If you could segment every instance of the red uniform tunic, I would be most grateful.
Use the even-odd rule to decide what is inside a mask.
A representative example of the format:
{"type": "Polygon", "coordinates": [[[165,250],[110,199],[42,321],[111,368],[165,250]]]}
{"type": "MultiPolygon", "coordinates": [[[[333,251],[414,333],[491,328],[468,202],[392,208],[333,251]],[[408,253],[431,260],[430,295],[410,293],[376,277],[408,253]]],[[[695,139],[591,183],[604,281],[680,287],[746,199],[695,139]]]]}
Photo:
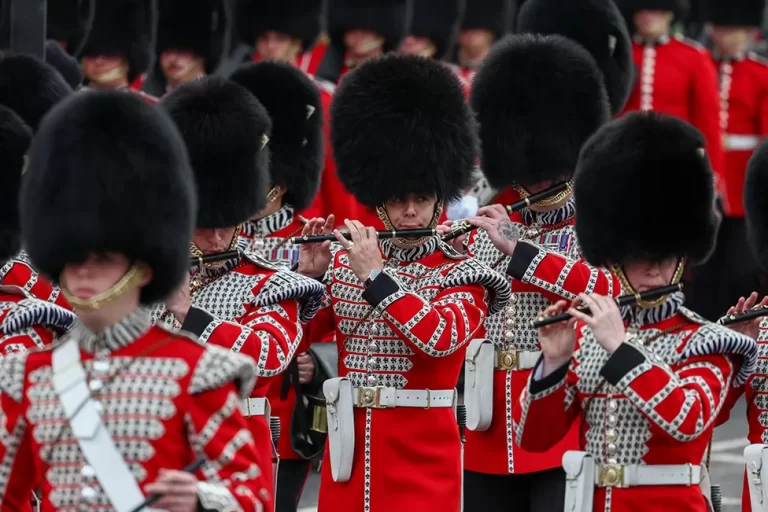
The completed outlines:
{"type": "MultiPolygon", "coordinates": [[[[193,304],[181,328],[195,334],[202,343],[217,345],[249,356],[256,361],[259,379],[250,398],[265,398],[273,378],[283,372],[294,356],[302,336],[302,323],[308,322],[319,308],[323,294],[323,286],[316,281],[279,268],[254,255],[247,254],[247,239],[240,237],[237,247],[247,255],[226,262],[219,268],[198,270],[192,272],[190,297],[193,304]]],[[[252,416],[249,420],[258,452],[258,462],[269,482],[273,486],[272,456],[273,445],[269,426],[264,416],[252,416]]],[[[153,317],[171,326],[178,326],[178,321],[160,304],[153,312],[153,317]]],[[[266,510],[273,509],[270,502],[266,510]]]]}
{"type": "MultiPolygon", "coordinates": [[[[449,390],[455,387],[468,342],[483,335],[483,322],[487,315],[499,311],[509,301],[509,288],[504,277],[476,261],[459,255],[433,237],[423,246],[398,250],[388,239],[380,242],[386,268],[366,290],[349,267],[346,251],[336,253],[327,277],[329,305],[332,309],[339,355],[339,376],[346,376],[354,386],[383,387],[411,390],[449,390]]],[[[327,448],[323,461],[318,512],[351,512],[396,510],[400,512],[455,511],[461,507],[461,444],[454,411],[450,408],[400,408],[390,409],[354,408],[355,443],[351,479],[344,483],[333,482],[327,448]]]]}
{"type": "Polygon", "coordinates": [[[37,299],[19,287],[2,285],[0,289],[0,358],[37,349],[43,348],[51,344],[56,334],[61,334],[68,329],[75,319],[74,314],[69,311],[54,304],[37,299]]]}
{"type": "Polygon", "coordinates": [[[719,98],[716,73],[709,51],[694,41],[677,36],[672,38],[666,37],[654,43],[644,44],[633,40],[633,60],[639,71],[639,76],[636,84],[622,113],[640,110],[651,110],[673,115],[690,123],[701,131],[705,138],[707,152],[713,169],[718,175],[723,172],[723,151],[719,117],[719,98]]]}
{"type": "MultiPolygon", "coordinates": [[[[77,338],[83,365],[91,380],[100,380],[104,387],[91,394],[101,409],[105,425],[141,489],[156,479],[160,469],[180,469],[202,456],[208,461],[199,473],[198,494],[201,504],[210,506],[214,502],[231,510],[260,511],[271,494],[256,462],[256,449],[239,406],[241,397],[247,396],[254,383],[253,361],[219,348],[206,348],[192,340],[158,327],[150,327],[147,311],[140,309],[103,333],[94,334],[78,323],[68,334],[77,338]]],[[[78,446],[52,383],[52,349],[0,359],[0,509],[5,510],[26,509],[33,489],[41,490],[43,510],[109,510],[113,508],[78,446]]]]}
{"type": "MultiPolygon", "coordinates": [[[[321,41],[314,45],[312,49],[298,55],[293,63],[297,67],[306,73],[312,76],[315,74],[328,48],[328,43],[325,41],[321,41]]],[[[252,62],[258,62],[262,59],[258,54],[254,53],[252,57],[252,62]]]]}
{"type": "MultiPolygon", "coordinates": [[[[756,345],[754,341],[725,327],[710,323],[682,306],[685,297],[679,291],[655,308],[643,309],[621,308],[630,337],[612,355],[604,350],[584,324],[577,325],[577,346],[571,361],[542,380],[533,379],[514,407],[515,428],[520,445],[532,451],[546,450],[560,440],[574,420],[581,426],[580,446],[593,456],[596,464],[646,465],[683,464],[701,465],[718,415],[732,386],[742,384],[754,368],[756,361],[756,345]]],[[[699,486],[668,485],[670,486],[600,487],[595,489],[594,510],[602,512],[621,511],[690,511],[707,512],[709,508],[699,486]]]]}
{"type": "MultiPolygon", "coordinates": [[[[512,300],[508,308],[486,320],[487,338],[495,343],[497,351],[539,352],[538,330],[531,327],[531,323],[541,311],[558,300],[572,300],[580,293],[596,293],[615,296],[619,294],[620,282],[606,270],[590,267],[583,261],[574,231],[575,217],[575,206],[572,199],[562,207],[546,213],[538,213],[525,209],[510,217],[521,241],[511,257],[503,255],[496,249],[485,231],[475,230],[468,241],[468,253],[495,269],[507,269],[512,292],[512,300]]],[[[519,398],[527,384],[531,371],[530,367],[515,369],[497,369],[494,374],[493,419],[486,431],[466,431],[465,469],[486,474],[517,474],[541,471],[561,466],[562,456],[565,451],[577,448],[577,432],[574,428],[557,444],[544,453],[529,453],[516,444],[513,429],[512,406],[519,398]]]]}
{"type": "Polygon", "coordinates": [[[723,139],[725,154],[725,164],[721,173],[720,187],[723,210],[728,217],[744,217],[743,191],[747,162],[762,138],[768,134],[768,62],[752,52],[733,59],[715,61],[720,77],[720,126],[724,134],[723,139]]]}
{"type": "Polygon", "coordinates": [[[52,285],[47,279],[36,272],[29,263],[25,253],[21,252],[18,256],[7,261],[0,269],[0,285],[15,286],[23,289],[27,293],[41,300],[53,303],[68,310],[72,309],[59,288],[52,285]]]}

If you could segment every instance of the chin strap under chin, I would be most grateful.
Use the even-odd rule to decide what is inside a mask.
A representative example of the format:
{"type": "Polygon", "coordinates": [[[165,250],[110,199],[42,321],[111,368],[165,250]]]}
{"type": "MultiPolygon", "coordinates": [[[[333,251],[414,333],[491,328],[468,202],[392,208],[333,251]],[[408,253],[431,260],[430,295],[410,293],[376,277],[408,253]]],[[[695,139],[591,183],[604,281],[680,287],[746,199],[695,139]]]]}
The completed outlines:
{"type": "MultiPolygon", "coordinates": [[[[612,269],[617,276],[621,284],[624,294],[639,295],[628,279],[622,265],[613,265],[612,269]]],[[[646,300],[638,299],[636,303],[638,307],[648,309],[654,308],[665,302],[668,296],[664,295],[656,299],[650,300],[646,300]]],[[[674,285],[680,283],[684,273],[686,262],[686,258],[681,258],[678,262],[675,272],[669,284],[674,285]]]]}
{"type": "MultiPolygon", "coordinates": [[[[435,229],[443,212],[444,204],[444,200],[440,199],[436,202],[432,218],[427,228],[430,229],[435,229]]],[[[408,238],[394,238],[398,245],[406,247],[416,247],[424,244],[430,237],[416,238],[418,239],[408,238]]],[[[389,218],[385,205],[382,204],[376,207],[377,214],[387,230],[395,230],[395,229],[389,218]]]]}
{"type": "Polygon", "coordinates": [[[125,292],[138,286],[141,281],[144,277],[144,274],[138,266],[134,263],[118,282],[105,291],[87,299],[83,299],[73,296],[69,291],[65,281],[62,276],[61,283],[61,290],[67,300],[75,309],[92,310],[96,310],[100,309],[105,305],[122,296],[125,292]]]}

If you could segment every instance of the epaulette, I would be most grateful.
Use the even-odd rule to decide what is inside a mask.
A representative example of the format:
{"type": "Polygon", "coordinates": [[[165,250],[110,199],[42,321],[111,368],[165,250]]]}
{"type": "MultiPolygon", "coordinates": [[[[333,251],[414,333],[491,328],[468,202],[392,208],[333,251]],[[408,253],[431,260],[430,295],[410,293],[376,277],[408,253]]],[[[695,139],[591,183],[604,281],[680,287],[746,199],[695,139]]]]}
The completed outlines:
{"type": "Polygon", "coordinates": [[[5,316],[0,326],[0,332],[7,335],[19,333],[36,326],[51,327],[64,331],[68,330],[77,318],[72,312],[52,303],[33,298],[25,298],[15,304],[5,316]]]}
{"type": "Polygon", "coordinates": [[[463,254],[455,250],[451,245],[440,240],[438,243],[438,247],[445,256],[452,260],[461,261],[466,259],[469,257],[465,254],[463,254]]]}
{"type": "Polygon", "coordinates": [[[489,301],[488,306],[488,316],[493,315],[503,310],[511,298],[511,289],[507,278],[502,274],[483,264],[474,258],[467,258],[451,268],[441,285],[442,289],[473,284],[478,284],[492,291],[493,295],[489,301]]]}
{"type": "Polygon", "coordinates": [[[709,321],[697,313],[685,307],[681,307],[679,310],[679,313],[689,320],[696,324],[703,325],[710,323],[709,321]]]}
{"type": "Polygon", "coordinates": [[[672,37],[677,41],[686,45],[694,49],[695,49],[701,53],[707,53],[708,51],[706,47],[702,44],[692,39],[685,37],[682,33],[677,33],[672,37]]]}
{"type": "Polygon", "coordinates": [[[251,393],[256,382],[256,364],[250,357],[213,345],[207,345],[195,367],[188,390],[192,396],[210,390],[219,388],[233,381],[241,398],[248,398],[251,393]]]}
{"type": "Polygon", "coordinates": [[[747,53],[747,59],[758,63],[765,66],[768,66],[768,59],[755,52],[751,51],[747,53]]]}
{"type": "Polygon", "coordinates": [[[310,321],[321,307],[325,289],[324,285],[316,280],[285,269],[280,269],[269,277],[258,292],[253,302],[256,307],[262,307],[274,305],[286,300],[299,300],[302,306],[299,312],[299,318],[302,323],[306,323],[310,321]]]}
{"type": "Polygon", "coordinates": [[[249,251],[243,251],[243,258],[267,270],[278,271],[282,268],[276,265],[262,257],[249,251]]]}

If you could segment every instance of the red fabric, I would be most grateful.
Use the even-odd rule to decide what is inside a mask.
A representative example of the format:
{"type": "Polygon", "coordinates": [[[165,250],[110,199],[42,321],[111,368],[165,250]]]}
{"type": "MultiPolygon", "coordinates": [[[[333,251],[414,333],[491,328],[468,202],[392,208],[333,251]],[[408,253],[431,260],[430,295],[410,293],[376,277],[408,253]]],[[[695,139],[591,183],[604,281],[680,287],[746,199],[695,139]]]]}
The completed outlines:
{"type": "Polygon", "coordinates": [[[137,95],[146,102],[151,105],[155,105],[159,103],[160,99],[156,97],[141,91],[133,89],[129,89],[130,92],[137,95]]]}
{"type": "Polygon", "coordinates": [[[25,290],[33,296],[41,300],[54,303],[59,306],[71,311],[72,307],[65,298],[60,289],[54,286],[43,276],[37,273],[28,263],[15,259],[11,259],[0,271],[0,284],[8,286],[16,286],[25,290]]]}
{"type": "Polygon", "coordinates": [[[510,205],[522,199],[520,195],[513,187],[508,187],[497,194],[497,196],[488,204],[500,204],[506,206],[510,205]]]}
{"type": "MultiPolygon", "coordinates": [[[[4,333],[0,338],[0,359],[9,355],[26,352],[42,348],[51,344],[55,335],[60,334],[46,327],[39,325],[34,325],[21,332],[15,333],[4,333]]],[[[5,319],[18,303],[28,299],[23,293],[10,288],[7,288],[0,291],[0,325],[5,319]]]]}
{"type": "Polygon", "coordinates": [[[129,88],[136,91],[140,91],[143,85],[146,78],[146,73],[141,73],[129,86],[129,88]]]}
{"type": "MultiPolygon", "coordinates": [[[[232,442],[237,438],[242,439],[246,423],[238,407],[239,397],[234,382],[237,375],[222,368],[213,367],[209,359],[205,369],[205,347],[191,340],[157,327],[151,327],[146,333],[129,345],[111,353],[112,357],[129,363],[130,372],[123,371],[111,387],[108,381],[97,397],[104,406],[107,426],[113,421],[127,426],[124,430],[114,426],[110,428],[113,438],[124,446],[134,446],[127,461],[142,468],[146,475],[138,484],[144,493],[147,485],[156,479],[161,469],[181,469],[203,454],[216,463],[206,465],[237,500],[242,510],[257,512],[271,495],[271,489],[253,464],[258,455],[252,442],[232,442]],[[158,404],[138,416],[139,410],[125,410],[123,389],[144,390],[143,401],[158,404]],[[198,372],[215,374],[221,371],[222,384],[206,381],[198,372]],[[177,383],[172,393],[168,381],[177,383]],[[150,428],[153,434],[141,433],[150,428]]],[[[23,354],[20,366],[11,357],[2,361],[2,372],[7,376],[0,393],[0,409],[4,412],[0,429],[0,458],[4,464],[0,479],[0,510],[27,510],[33,488],[41,490],[43,511],[66,509],[65,503],[80,503],[81,484],[71,485],[80,479],[80,470],[86,463],[76,445],[60,406],[44,406],[46,400],[56,400],[50,381],[52,350],[23,354]],[[60,430],[59,449],[51,448],[51,436],[56,437],[60,430]],[[40,457],[51,449],[58,450],[58,457],[40,457]],[[72,449],[64,459],[61,451],[65,446],[72,449]],[[48,379],[41,381],[39,375],[48,375],[48,379]]],[[[81,358],[86,367],[94,356],[81,350],[81,358]]],[[[87,509],[110,508],[96,505],[87,509]]],[[[199,480],[208,479],[199,471],[199,480]]]]}
{"type": "MultiPolygon", "coordinates": [[[[721,95],[726,95],[727,109],[721,112],[721,123],[725,113],[727,117],[725,128],[726,135],[768,136],[768,62],[753,54],[743,60],[731,62],[730,85],[726,90],[722,80],[727,73],[723,68],[726,64],[714,63],[720,68],[721,82],[721,95]]],[[[743,190],[747,163],[754,150],[730,150],[725,147],[725,162],[720,181],[722,204],[725,214],[730,217],[744,217],[743,190]]]]}
{"type": "MultiPolygon", "coordinates": [[[[292,64],[311,76],[314,76],[328,48],[328,44],[325,42],[319,42],[310,50],[298,55],[292,64]]],[[[258,62],[262,60],[258,54],[254,52],[252,58],[252,62],[258,62]]]]}
{"type": "MultiPolygon", "coordinates": [[[[768,387],[765,383],[768,378],[768,366],[766,362],[768,358],[768,320],[762,320],[757,340],[758,346],[758,366],[747,381],[744,387],[731,393],[729,397],[729,403],[735,403],[740,396],[738,390],[746,393],[748,431],[747,435],[749,444],[764,444],[768,434],[768,428],[765,424],[764,418],[768,412],[768,402],[766,398],[768,394],[768,387]]],[[[742,510],[750,511],[751,507],[749,493],[746,485],[742,497],[742,510]]],[[[730,417],[722,412],[718,419],[718,424],[725,423],[730,417]]]]}
{"type": "MultiPolygon", "coordinates": [[[[651,96],[653,110],[673,115],[690,123],[701,131],[705,138],[707,153],[713,169],[718,176],[724,170],[721,130],[719,124],[719,95],[716,71],[709,51],[697,43],[687,39],[676,37],[666,42],[654,46],[655,57],[650,65],[653,75],[651,96]]],[[[641,109],[641,90],[644,72],[644,52],[645,46],[633,41],[633,59],[639,74],[637,82],[621,115],[641,109]]]]}

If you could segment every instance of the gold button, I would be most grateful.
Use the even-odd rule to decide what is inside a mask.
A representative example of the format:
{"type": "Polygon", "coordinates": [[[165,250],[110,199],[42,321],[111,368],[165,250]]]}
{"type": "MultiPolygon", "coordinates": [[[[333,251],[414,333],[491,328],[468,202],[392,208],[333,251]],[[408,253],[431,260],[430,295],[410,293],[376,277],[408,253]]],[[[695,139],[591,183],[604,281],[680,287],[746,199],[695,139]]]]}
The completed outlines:
{"type": "Polygon", "coordinates": [[[617,424],[617,416],[613,414],[609,414],[607,418],[607,424],[612,427],[616,426],[617,424]]]}
{"type": "Polygon", "coordinates": [[[613,412],[615,412],[617,410],[618,406],[618,404],[616,400],[610,399],[607,404],[608,411],[613,412]]]}
{"type": "Polygon", "coordinates": [[[506,331],[505,336],[506,340],[508,341],[512,341],[514,338],[514,332],[510,331],[506,331]]]}
{"type": "Polygon", "coordinates": [[[513,294],[510,299],[512,303],[517,303],[518,299],[517,295],[513,294]]]}
{"type": "Polygon", "coordinates": [[[509,306],[506,311],[507,315],[509,315],[511,316],[516,314],[516,308],[513,306],[509,306]]]}
{"type": "Polygon", "coordinates": [[[511,327],[514,326],[515,322],[513,318],[507,318],[506,321],[507,326],[511,327]]]}
{"type": "Polygon", "coordinates": [[[618,437],[617,432],[615,429],[611,428],[606,431],[606,439],[610,442],[614,442],[616,441],[618,437]]]}
{"type": "Polygon", "coordinates": [[[617,446],[613,443],[608,443],[607,448],[606,446],[608,454],[612,455],[616,453],[617,449],[617,446]]]}

